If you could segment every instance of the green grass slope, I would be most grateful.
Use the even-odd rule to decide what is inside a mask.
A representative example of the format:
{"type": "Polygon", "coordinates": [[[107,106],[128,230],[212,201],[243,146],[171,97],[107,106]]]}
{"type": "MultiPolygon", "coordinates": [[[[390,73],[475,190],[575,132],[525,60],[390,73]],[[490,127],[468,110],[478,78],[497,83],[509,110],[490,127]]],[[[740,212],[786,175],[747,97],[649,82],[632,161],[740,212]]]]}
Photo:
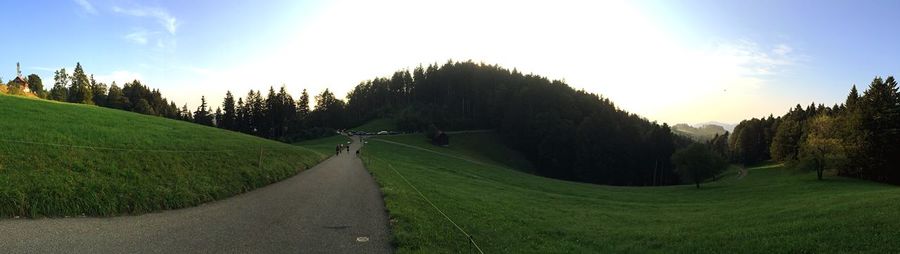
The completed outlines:
{"type": "Polygon", "coordinates": [[[705,184],[699,191],[691,185],[658,187],[616,187],[567,182],[539,177],[491,163],[477,164],[463,159],[476,160],[462,152],[447,151],[427,144],[424,140],[407,136],[380,137],[420,148],[419,149],[373,140],[369,141],[363,153],[365,163],[382,187],[389,212],[398,253],[472,253],[476,251],[468,239],[452,224],[430,205],[430,201],[470,235],[485,253],[619,253],[623,252],[708,253],[900,253],[900,187],[837,177],[817,182],[813,173],[793,173],[779,167],[755,168],[744,179],[737,179],[733,172],[717,182],[705,184]]]}
{"type": "MultiPolygon", "coordinates": [[[[477,162],[481,162],[514,169],[526,172],[534,172],[534,167],[526,158],[519,153],[510,149],[501,143],[501,139],[495,132],[489,131],[460,134],[449,134],[450,142],[450,146],[446,147],[426,146],[427,148],[438,152],[473,160],[477,162]]],[[[408,144],[413,144],[424,145],[428,141],[423,134],[412,135],[399,135],[393,136],[388,140],[408,144]]]]}
{"type": "Polygon", "coordinates": [[[62,103],[11,96],[0,95],[0,197],[0,216],[104,216],[120,214],[133,214],[165,209],[181,208],[231,196],[286,178],[323,160],[330,154],[327,149],[308,149],[242,134],[180,121],[85,105],[62,103]]]}
{"type": "Polygon", "coordinates": [[[393,131],[397,130],[396,124],[395,120],[388,118],[380,118],[364,123],[364,124],[354,128],[352,128],[349,130],[370,132],[373,133],[381,131],[393,131]]]}

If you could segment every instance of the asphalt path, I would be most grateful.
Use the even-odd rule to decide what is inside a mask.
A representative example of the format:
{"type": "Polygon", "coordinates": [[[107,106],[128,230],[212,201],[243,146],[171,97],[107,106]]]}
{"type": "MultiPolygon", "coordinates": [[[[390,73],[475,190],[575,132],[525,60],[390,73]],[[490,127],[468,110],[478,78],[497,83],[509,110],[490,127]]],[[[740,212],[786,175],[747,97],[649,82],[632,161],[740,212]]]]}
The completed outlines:
{"type": "Polygon", "coordinates": [[[0,219],[0,252],[7,253],[388,253],[392,252],[387,216],[379,187],[354,153],[361,146],[356,139],[349,152],[334,156],[314,167],[282,181],[241,195],[195,207],[134,216],[103,218],[23,219],[0,219]]]}

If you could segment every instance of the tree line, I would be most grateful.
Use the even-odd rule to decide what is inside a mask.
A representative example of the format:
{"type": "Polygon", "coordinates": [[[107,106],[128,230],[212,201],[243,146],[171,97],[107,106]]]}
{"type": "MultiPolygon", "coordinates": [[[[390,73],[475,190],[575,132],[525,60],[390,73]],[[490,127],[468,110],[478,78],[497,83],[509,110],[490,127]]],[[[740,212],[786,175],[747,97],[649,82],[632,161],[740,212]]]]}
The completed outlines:
{"type": "Polygon", "coordinates": [[[668,125],[651,122],[639,116],[620,109],[607,98],[572,88],[564,82],[484,64],[450,61],[442,65],[434,64],[396,72],[390,77],[381,77],[362,82],[347,94],[345,126],[351,126],[378,118],[387,117],[397,119],[398,128],[405,131],[420,131],[433,124],[442,130],[495,129],[507,145],[521,152],[534,163],[539,175],[567,180],[616,185],[663,185],[680,183],[680,177],[669,159],[675,150],[690,143],[687,139],[675,136],[668,125]]]}
{"type": "Polygon", "coordinates": [[[799,104],[792,108],[783,116],[744,120],[736,127],[728,139],[729,157],[737,163],[754,164],[769,160],[784,162],[791,167],[814,170],[820,180],[825,170],[834,169],[839,175],[896,184],[900,184],[900,170],[895,166],[900,165],[900,95],[895,77],[890,76],[885,79],[877,76],[861,95],[853,85],[844,103],[829,106],[814,103],[804,108],[799,104]]]}
{"type": "MultiPolygon", "coordinates": [[[[54,71],[53,84],[49,91],[45,89],[42,78],[35,74],[28,75],[26,79],[27,86],[34,95],[40,98],[58,101],[94,105],[152,115],[184,120],[187,113],[187,105],[179,109],[175,103],[163,98],[159,90],[149,88],[137,80],[125,83],[121,88],[114,82],[110,85],[96,81],[92,75],[87,75],[80,63],[76,63],[73,73],[69,74],[65,68],[54,71]]],[[[22,93],[21,85],[13,87],[13,94],[22,93]]]]}
{"type": "Polygon", "coordinates": [[[271,86],[265,98],[260,91],[250,90],[245,98],[236,98],[229,90],[225,95],[222,106],[213,112],[209,112],[205,102],[205,97],[201,97],[201,105],[194,115],[194,121],[199,123],[285,142],[293,142],[327,136],[335,134],[335,129],[343,126],[343,122],[336,122],[332,120],[343,114],[344,102],[336,97],[327,89],[315,96],[316,103],[314,109],[310,109],[310,99],[307,90],[303,89],[299,99],[295,101],[287,91],[286,87],[282,86],[277,92],[271,86]]]}
{"type": "MultiPolygon", "coordinates": [[[[54,71],[53,85],[49,91],[45,90],[42,79],[36,74],[28,75],[27,86],[36,96],[46,99],[74,103],[87,104],[186,121],[245,133],[262,137],[289,142],[315,138],[334,134],[334,128],[343,126],[343,122],[334,120],[343,118],[336,115],[343,114],[344,102],[338,99],[327,89],[315,97],[317,103],[314,109],[310,110],[310,98],[304,88],[298,101],[294,101],[283,85],[277,93],[271,86],[265,98],[260,91],[250,90],[245,98],[236,98],[228,90],[222,105],[214,110],[207,104],[205,96],[201,97],[201,105],[193,110],[189,109],[186,104],[180,107],[164,98],[158,89],[152,89],[137,80],[126,82],[121,88],[114,82],[109,86],[105,83],[96,81],[92,75],[87,75],[81,64],[77,63],[74,70],[70,75],[65,68],[54,71]]],[[[15,86],[8,90],[21,92],[20,84],[10,84],[15,86]]]]}

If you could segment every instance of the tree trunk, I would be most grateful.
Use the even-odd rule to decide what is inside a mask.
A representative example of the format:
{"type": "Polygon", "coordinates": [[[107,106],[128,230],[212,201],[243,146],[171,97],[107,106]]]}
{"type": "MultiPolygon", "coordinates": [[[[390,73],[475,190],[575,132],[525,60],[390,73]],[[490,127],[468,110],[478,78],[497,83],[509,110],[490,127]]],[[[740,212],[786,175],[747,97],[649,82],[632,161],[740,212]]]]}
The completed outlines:
{"type": "Polygon", "coordinates": [[[820,168],[818,169],[817,170],[817,174],[818,180],[822,180],[823,178],[823,173],[824,169],[820,168]]]}
{"type": "Polygon", "coordinates": [[[697,190],[698,189],[700,189],[700,183],[698,180],[697,182],[695,182],[697,190]]]}

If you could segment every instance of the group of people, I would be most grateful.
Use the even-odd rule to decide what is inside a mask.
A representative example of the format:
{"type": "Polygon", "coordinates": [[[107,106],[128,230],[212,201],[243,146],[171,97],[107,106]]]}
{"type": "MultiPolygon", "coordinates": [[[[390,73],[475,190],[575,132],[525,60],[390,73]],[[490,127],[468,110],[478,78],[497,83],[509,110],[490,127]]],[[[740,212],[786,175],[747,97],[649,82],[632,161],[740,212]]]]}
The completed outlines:
{"type": "MultiPolygon", "coordinates": [[[[350,146],[348,143],[347,145],[343,144],[338,144],[336,147],[336,155],[339,155],[342,151],[346,149],[347,152],[350,152],[350,146]]],[[[357,152],[358,154],[358,151],[357,152]]]]}
{"type": "MultiPolygon", "coordinates": [[[[336,147],[336,155],[340,155],[341,152],[345,150],[349,153],[350,151],[350,144],[338,144],[336,147]]],[[[360,152],[358,148],[355,153],[358,156],[360,152]]]]}

